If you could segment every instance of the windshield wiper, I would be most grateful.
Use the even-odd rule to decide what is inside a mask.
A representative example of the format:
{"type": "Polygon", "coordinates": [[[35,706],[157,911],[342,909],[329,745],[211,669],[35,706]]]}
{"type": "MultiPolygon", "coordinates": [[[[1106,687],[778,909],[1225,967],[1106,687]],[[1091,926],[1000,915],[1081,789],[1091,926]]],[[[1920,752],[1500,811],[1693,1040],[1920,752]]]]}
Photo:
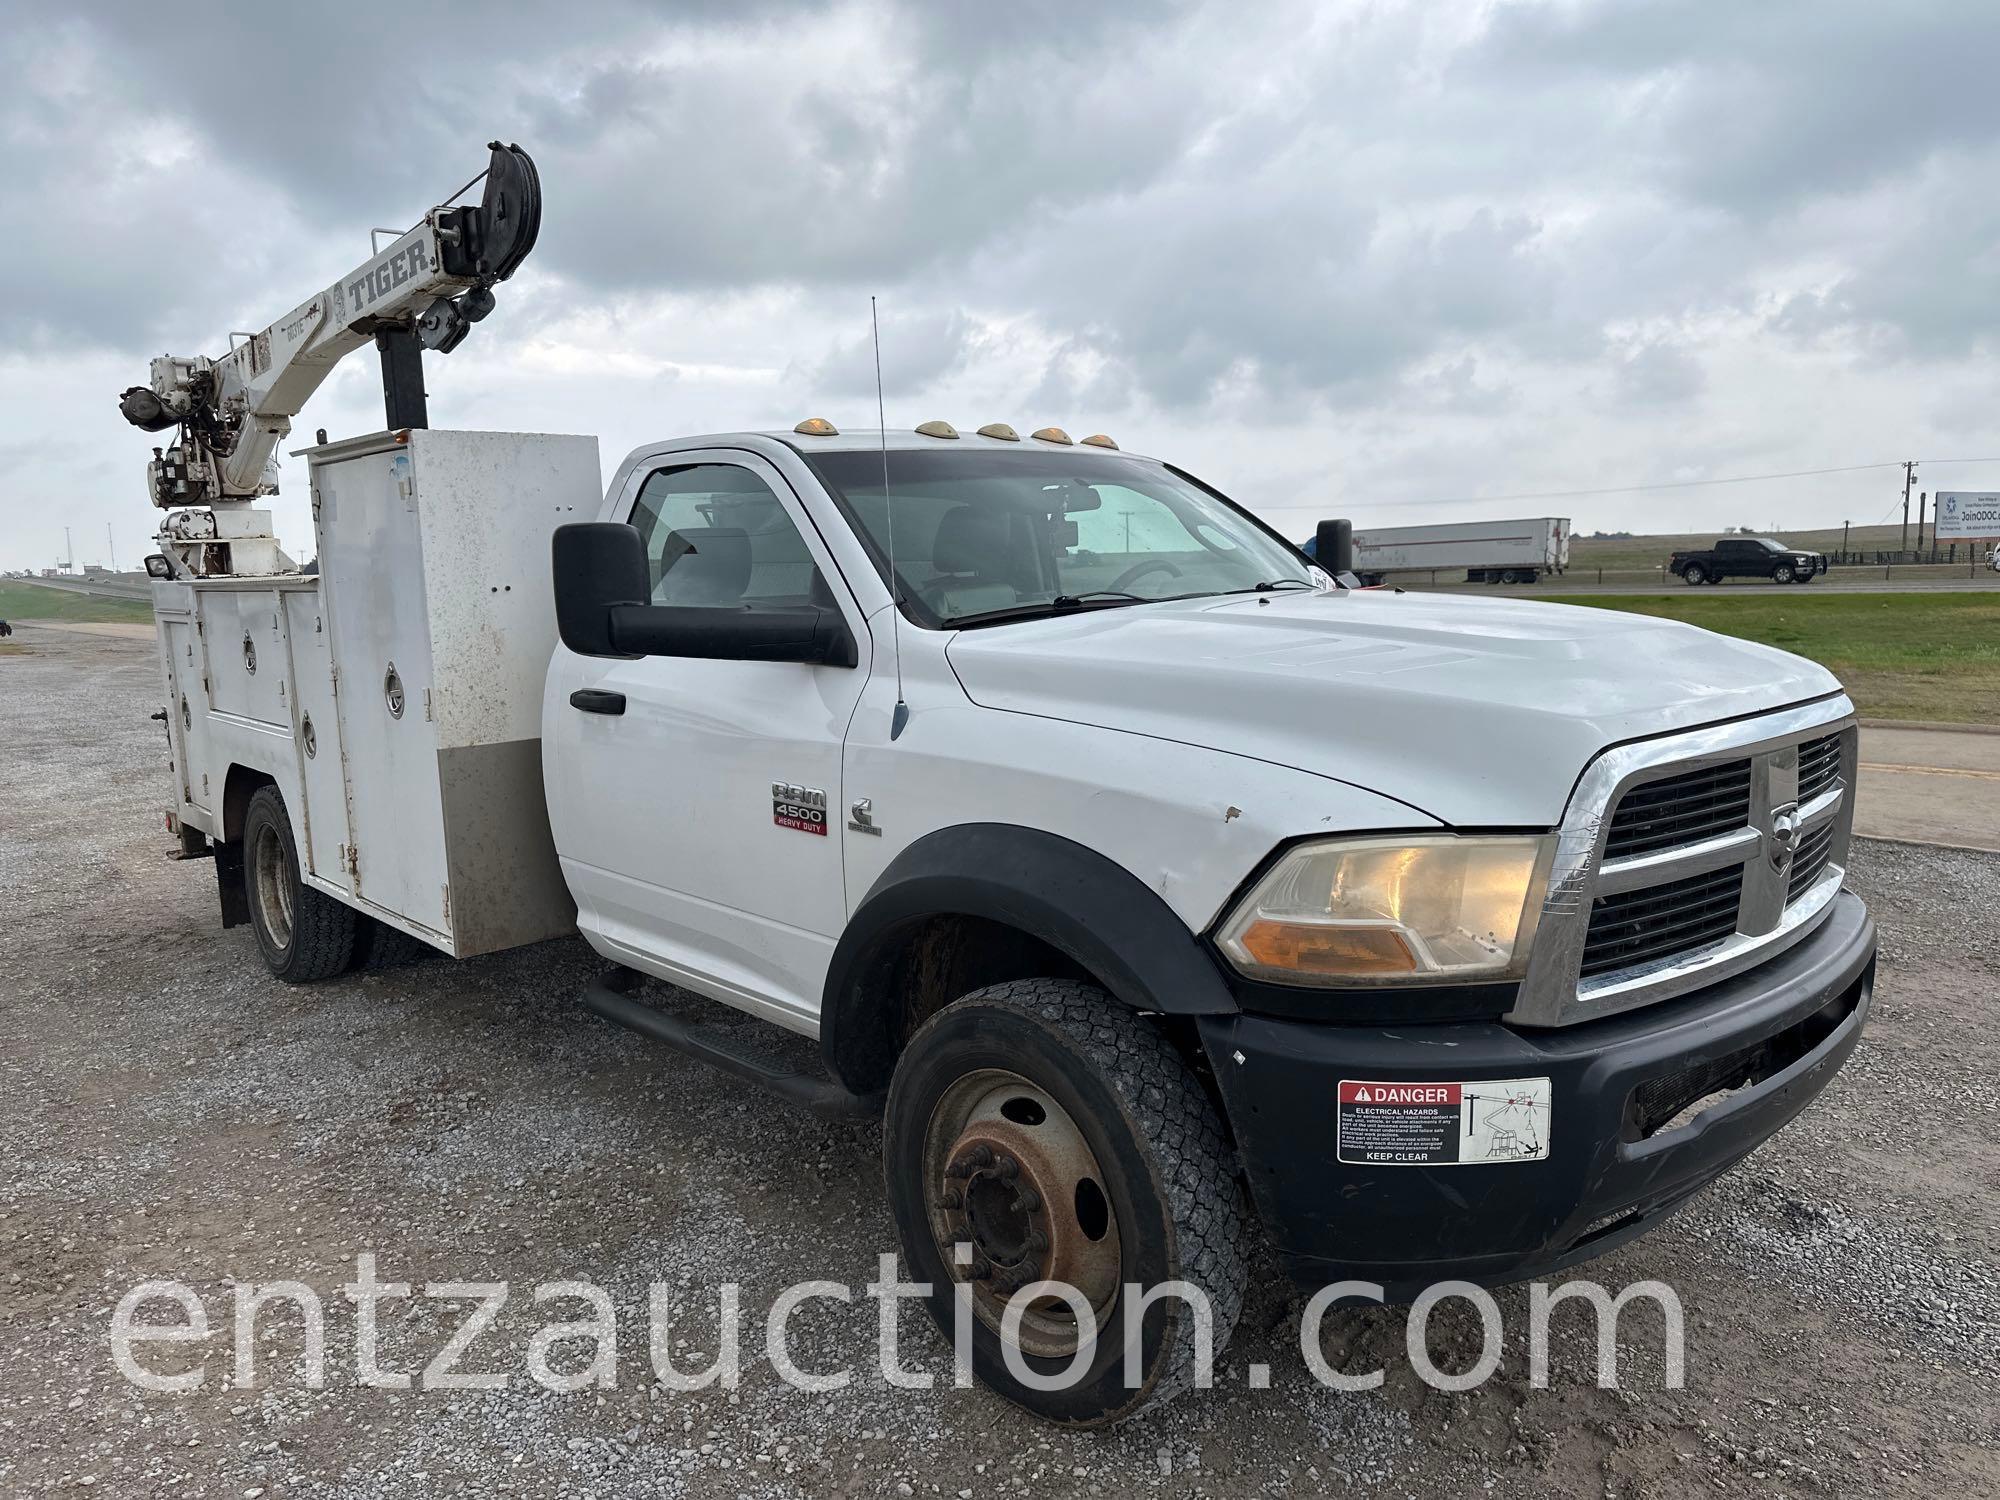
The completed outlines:
{"type": "Polygon", "coordinates": [[[1026,618],[1046,617],[1086,610],[1121,607],[1131,604],[1164,602],[1196,595],[1146,596],[1109,589],[1086,591],[1082,593],[1056,595],[1051,599],[945,618],[944,623],[950,626],[982,625],[1026,618]]]}
{"type": "Polygon", "coordinates": [[[1261,581],[1254,585],[1246,588],[1222,591],[1227,594],[1264,593],[1288,589],[1317,589],[1317,585],[1308,580],[1288,579],[1261,581]]]}

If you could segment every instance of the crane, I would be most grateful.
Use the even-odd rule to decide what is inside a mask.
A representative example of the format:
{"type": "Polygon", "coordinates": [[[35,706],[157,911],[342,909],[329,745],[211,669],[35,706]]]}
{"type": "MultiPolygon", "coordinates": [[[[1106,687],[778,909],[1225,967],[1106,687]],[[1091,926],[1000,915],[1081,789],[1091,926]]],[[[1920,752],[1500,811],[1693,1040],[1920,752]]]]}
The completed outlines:
{"type": "Polygon", "coordinates": [[[421,351],[451,352],[494,307],[493,287],[510,276],[534,246],[542,213],[539,178],[530,156],[518,146],[494,141],[487,169],[383,248],[376,244],[369,259],[259,333],[233,335],[223,357],[162,355],[151,362],[148,385],[128,388],[119,399],[124,419],[149,433],[178,428],[177,438],[148,464],[147,489],[154,505],[170,512],[160,525],[160,557],[148,563],[157,576],[269,575],[294,569],[271,531],[269,512],[252,503],[278,492],[275,453],[304,404],[341,359],[372,341],[380,352],[387,428],[427,427],[421,351]],[[481,202],[454,206],[454,200],[484,180],[481,202]]]}

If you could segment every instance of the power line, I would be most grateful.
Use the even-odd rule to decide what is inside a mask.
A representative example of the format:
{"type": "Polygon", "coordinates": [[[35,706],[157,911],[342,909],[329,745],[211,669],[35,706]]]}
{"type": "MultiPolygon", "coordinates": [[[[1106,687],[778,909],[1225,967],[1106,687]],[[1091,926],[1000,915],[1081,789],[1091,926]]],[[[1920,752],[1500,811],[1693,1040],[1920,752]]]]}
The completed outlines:
{"type": "MultiPolygon", "coordinates": [[[[1406,505],[1443,505],[1579,498],[1812,477],[1903,467],[1903,461],[1883,462],[1795,471],[1609,487],[1407,500],[1394,503],[1406,505]]],[[[2000,463],[2000,458],[1918,459],[1917,464],[1949,464],[2000,463]]],[[[1259,511],[1304,511],[1325,509],[1323,503],[1259,507],[1259,511]]]]}

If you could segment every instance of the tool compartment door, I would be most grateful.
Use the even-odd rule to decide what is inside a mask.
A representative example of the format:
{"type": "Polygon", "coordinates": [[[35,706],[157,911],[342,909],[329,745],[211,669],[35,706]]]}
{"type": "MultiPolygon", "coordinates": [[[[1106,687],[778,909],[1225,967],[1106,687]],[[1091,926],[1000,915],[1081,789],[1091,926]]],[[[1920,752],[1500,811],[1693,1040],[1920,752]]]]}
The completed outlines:
{"type": "Polygon", "coordinates": [[[206,728],[208,708],[200,641],[190,615],[160,616],[158,623],[169,698],[166,706],[173,750],[176,802],[180,808],[192,808],[206,815],[212,807],[206,728]]]}
{"type": "Polygon", "coordinates": [[[383,908],[446,939],[451,934],[436,739],[430,716],[432,669],[421,547],[407,449],[394,446],[352,453],[314,466],[313,490],[320,554],[322,604],[332,653],[354,891],[364,905],[383,908]]]}
{"type": "Polygon", "coordinates": [[[304,830],[301,860],[314,876],[342,889],[352,889],[345,861],[348,838],[346,785],[342,765],[337,702],[333,691],[331,650],[320,591],[317,587],[281,593],[291,669],[293,732],[300,763],[304,805],[300,812],[304,830]]]}

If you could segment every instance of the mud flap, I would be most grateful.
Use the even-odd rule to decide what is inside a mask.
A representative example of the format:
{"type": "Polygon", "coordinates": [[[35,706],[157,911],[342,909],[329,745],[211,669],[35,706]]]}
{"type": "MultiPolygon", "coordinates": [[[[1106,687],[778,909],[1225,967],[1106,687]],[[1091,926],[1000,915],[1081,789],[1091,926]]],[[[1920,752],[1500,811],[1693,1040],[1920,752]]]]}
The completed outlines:
{"type": "Polygon", "coordinates": [[[246,924],[250,919],[249,905],[244,876],[244,844],[240,841],[232,843],[217,840],[212,844],[222,927],[226,929],[246,924]]]}

